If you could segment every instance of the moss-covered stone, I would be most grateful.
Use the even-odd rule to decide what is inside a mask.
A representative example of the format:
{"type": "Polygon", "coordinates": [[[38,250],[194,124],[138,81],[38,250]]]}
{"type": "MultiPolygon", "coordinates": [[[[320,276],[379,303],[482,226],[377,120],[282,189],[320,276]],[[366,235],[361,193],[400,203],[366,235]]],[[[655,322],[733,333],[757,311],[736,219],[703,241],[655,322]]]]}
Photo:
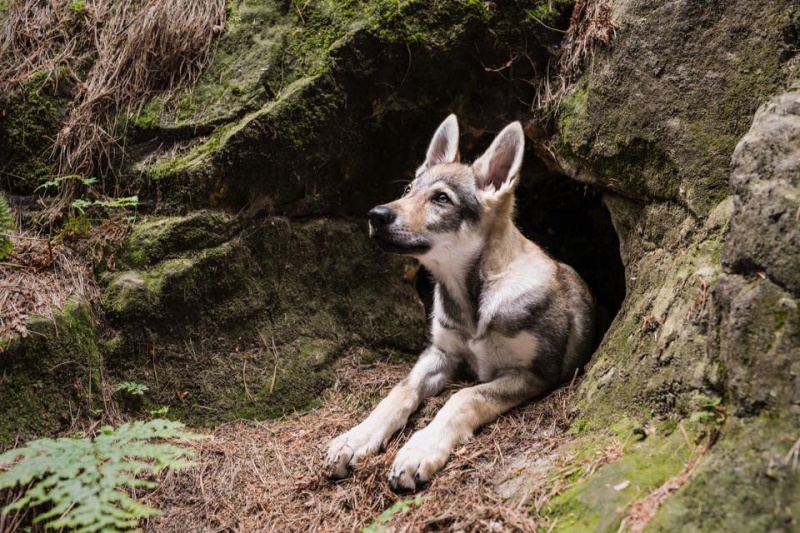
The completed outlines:
{"type": "MultiPolygon", "coordinates": [[[[164,155],[144,147],[139,167],[149,178],[146,194],[158,197],[158,209],[164,213],[183,212],[187,204],[194,207],[256,203],[267,205],[273,213],[304,216],[334,213],[361,214],[386,197],[392,183],[418,164],[426,141],[437,122],[450,111],[458,111],[468,127],[470,117],[488,119],[498,125],[528,110],[519,102],[521,93],[534,98],[528,81],[549,57],[545,47],[558,35],[540,22],[563,27],[570,2],[529,0],[498,8],[484,2],[433,3],[418,1],[396,3],[379,1],[307,2],[301,9],[277,2],[250,0],[231,4],[229,32],[221,38],[217,56],[195,91],[178,105],[178,118],[165,107],[158,111],[160,127],[154,134],[176,145],[164,155]],[[491,72],[486,65],[503,65],[510,78],[491,72]]],[[[140,122],[150,124],[153,107],[147,107],[140,122]]]]}
{"type": "Polygon", "coordinates": [[[580,464],[583,460],[589,464],[602,458],[604,454],[621,455],[595,473],[582,478],[568,489],[551,500],[541,514],[551,519],[554,526],[554,531],[595,532],[618,531],[622,521],[627,515],[631,504],[641,499],[683,470],[693,451],[693,443],[687,443],[682,432],[671,432],[666,436],[659,431],[642,440],[641,435],[626,431],[616,435],[614,444],[608,445],[608,439],[599,438],[595,435],[585,435],[570,446],[580,452],[572,456],[571,462],[580,464]]]}
{"type": "Polygon", "coordinates": [[[164,260],[177,257],[188,251],[210,248],[222,243],[226,236],[226,225],[230,223],[230,218],[219,212],[197,211],[185,217],[170,217],[144,221],[136,224],[127,239],[118,258],[119,266],[126,268],[146,268],[164,260]]]}
{"type": "Polygon", "coordinates": [[[743,0],[727,4],[721,14],[702,5],[678,5],[665,1],[624,0],[613,3],[613,18],[619,23],[612,51],[599,52],[576,89],[565,100],[558,123],[559,133],[555,149],[568,171],[634,197],[678,202],[702,217],[728,193],[728,161],[739,138],[746,132],[757,106],[780,88],[788,72],[782,65],[791,44],[787,39],[795,6],[791,0],[755,2],[743,0]]]}
{"type": "Polygon", "coordinates": [[[70,300],[61,311],[56,313],[54,321],[41,318],[30,319],[26,325],[29,332],[26,338],[15,337],[0,348],[0,383],[2,390],[0,397],[0,447],[11,445],[17,440],[49,435],[66,428],[74,418],[93,408],[102,407],[100,372],[100,352],[96,342],[94,321],[87,305],[82,301],[70,300]]]}
{"type": "Polygon", "coordinates": [[[52,142],[66,113],[69,90],[71,83],[66,75],[56,75],[54,80],[48,72],[41,72],[23,83],[20,87],[9,94],[0,96],[0,182],[6,189],[16,193],[29,194],[50,177],[53,171],[52,150],[52,142]]]}
{"type": "Polygon", "coordinates": [[[648,531],[661,532],[683,531],[690,532],[715,531],[795,531],[800,515],[800,477],[797,471],[797,414],[788,418],[769,416],[732,421],[725,427],[720,440],[700,462],[690,481],[665,503],[649,525],[648,531]]]}
{"type": "Polygon", "coordinates": [[[200,424],[240,417],[255,418],[278,416],[318,404],[325,388],[332,383],[331,363],[344,351],[360,348],[379,354],[416,354],[424,335],[424,313],[409,284],[404,283],[402,263],[381,253],[369,242],[362,224],[329,218],[297,222],[272,217],[221,243],[207,237],[208,221],[225,221],[227,217],[216,212],[150,220],[132,233],[119,255],[140,268],[107,275],[103,306],[119,337],[107,345],[107,362],[112,380],[145,383],[151,388],[142,409],[170,405],[170,414],[200,424]]]}
{"type": "Polygon", "coordinates": [[[583,426],[598,429],[613,423],[624,414],[643,423],[652,416],[681,418],[691,413],[696,394],[719,394],[722,388],[719,365],[708,351],[707,334],[711,304],[710,289],[721,269],[720,259],[723,239],[732,208],[731,198],[727,199],[717,206],[704,224],[699,227],[695,218],[676,205],[654,204],[643,206],[619,197],[607,196],[606,200],[620,238],[623,260],[626,264],[626,301],[593,358],[579,391],[579,403],[583,426]]]}

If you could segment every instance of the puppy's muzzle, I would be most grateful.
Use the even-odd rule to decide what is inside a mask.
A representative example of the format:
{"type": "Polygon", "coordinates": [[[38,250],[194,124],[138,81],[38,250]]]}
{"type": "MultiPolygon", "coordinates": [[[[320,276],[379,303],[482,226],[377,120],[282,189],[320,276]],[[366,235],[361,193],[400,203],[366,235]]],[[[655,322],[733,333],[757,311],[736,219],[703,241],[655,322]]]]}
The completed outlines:
{"type": "Polygon", "coordinates": [[[387,207],[385,206],[378,206],[369,211],[368,216],[370,223],[371,229],[376,232],[395,221],[396,217],[396,213],[387,207]]]}

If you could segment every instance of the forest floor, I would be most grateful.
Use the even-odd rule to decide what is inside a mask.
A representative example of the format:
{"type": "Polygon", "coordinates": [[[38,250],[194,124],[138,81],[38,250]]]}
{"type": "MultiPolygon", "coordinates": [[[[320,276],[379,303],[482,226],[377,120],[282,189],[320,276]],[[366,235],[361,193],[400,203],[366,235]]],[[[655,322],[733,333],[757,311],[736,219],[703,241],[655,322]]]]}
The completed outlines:
{"type": "Polygon", "coordinates": [[[444,468],[419,495],[395,494],[389,488],[386,477],[395,455],[413,432],[428,423],[438,409],[461,384],[452,385],[443,394],[428,401],[384,452],[356,467],[352,478],[337,482],[329,481],[322,472],[323,454],[329,440],[362,420],[376,403],[409,371],[411,364],[377,363],[366,365],[347,358],[338,362],[337,383],[320,408],[275,421],[256,422],[240,421],[222,425],[196,444],[198,465],[188,470],[168,473],[159,488],[145,497],[144,502],[163,512],[146,523],[144,529],[149,532],[296,531],[438,531],[536,531],[553,526],[538,513],[550,498],[564,490],[583,471],[591,471],[621,454],[620,449],[608,450],[576,470],[569,444],[570,403],[573,387],[563,387],[545,398],[512,411],[479,432],[476,437],[457,450],[444,468]]]}

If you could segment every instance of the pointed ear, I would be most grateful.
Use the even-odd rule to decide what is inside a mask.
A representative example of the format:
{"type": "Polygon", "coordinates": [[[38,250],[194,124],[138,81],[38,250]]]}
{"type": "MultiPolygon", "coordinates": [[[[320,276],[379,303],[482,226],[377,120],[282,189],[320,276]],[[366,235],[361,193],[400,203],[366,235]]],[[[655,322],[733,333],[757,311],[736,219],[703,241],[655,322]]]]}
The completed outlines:
{"type": "Polygon", "coordinates": [[[494,140],[488,149],[473,165],[473,170],[476,176],[478,188],[491,192],[497,192],[511,188],[515,183],[522,164],[525,140],[522,125],[518,122],[514,122],[503,129],[494,140]]]}
{"type": "Polygon", "coordinates": [[[436,131],[429,146],[423,167],[428,168],[438,164],[451,163],[459,161],[458,142],[459,144],[459,129],[457,119],[455,115],[451,114],[443,121],[436,131]]]}

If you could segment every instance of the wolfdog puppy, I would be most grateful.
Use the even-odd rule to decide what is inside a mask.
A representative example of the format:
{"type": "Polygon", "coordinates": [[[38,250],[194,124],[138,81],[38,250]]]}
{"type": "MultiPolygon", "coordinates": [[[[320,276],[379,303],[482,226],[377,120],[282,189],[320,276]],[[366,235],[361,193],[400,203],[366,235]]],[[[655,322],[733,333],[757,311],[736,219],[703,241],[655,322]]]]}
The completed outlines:
{"type": "Polygon", "coordinates": [[[583,279],[570,267],[551,258],[541,248],[523,236],[514,223],[514,194],[523,158],[525,137],[519,121],[505,127],[482,156],[471,165],[461,164],[458,149],[459,130],[456,117],[452,114],[439,126],[428,148],[426,159],[400,199],[369,211],[370,237],[386,252],[414,256],[431,272],[435,280],[431,341],[408,376],[402,380],[362,423],[331,441],[327,450],[326,469],[331,478],[345,478],[355,462],[382,449],[426,398],[439,393],[460,365],[467,364],[481,383],[454,393],[428,426],[415,433],[397,454],[388,480],[394,490],[416,490],[441,469],[456,446],[471,437],[475,430],[515,406],[543,394],[574,375],[589,359],[594,333],[594,299],[583,279]]]}

